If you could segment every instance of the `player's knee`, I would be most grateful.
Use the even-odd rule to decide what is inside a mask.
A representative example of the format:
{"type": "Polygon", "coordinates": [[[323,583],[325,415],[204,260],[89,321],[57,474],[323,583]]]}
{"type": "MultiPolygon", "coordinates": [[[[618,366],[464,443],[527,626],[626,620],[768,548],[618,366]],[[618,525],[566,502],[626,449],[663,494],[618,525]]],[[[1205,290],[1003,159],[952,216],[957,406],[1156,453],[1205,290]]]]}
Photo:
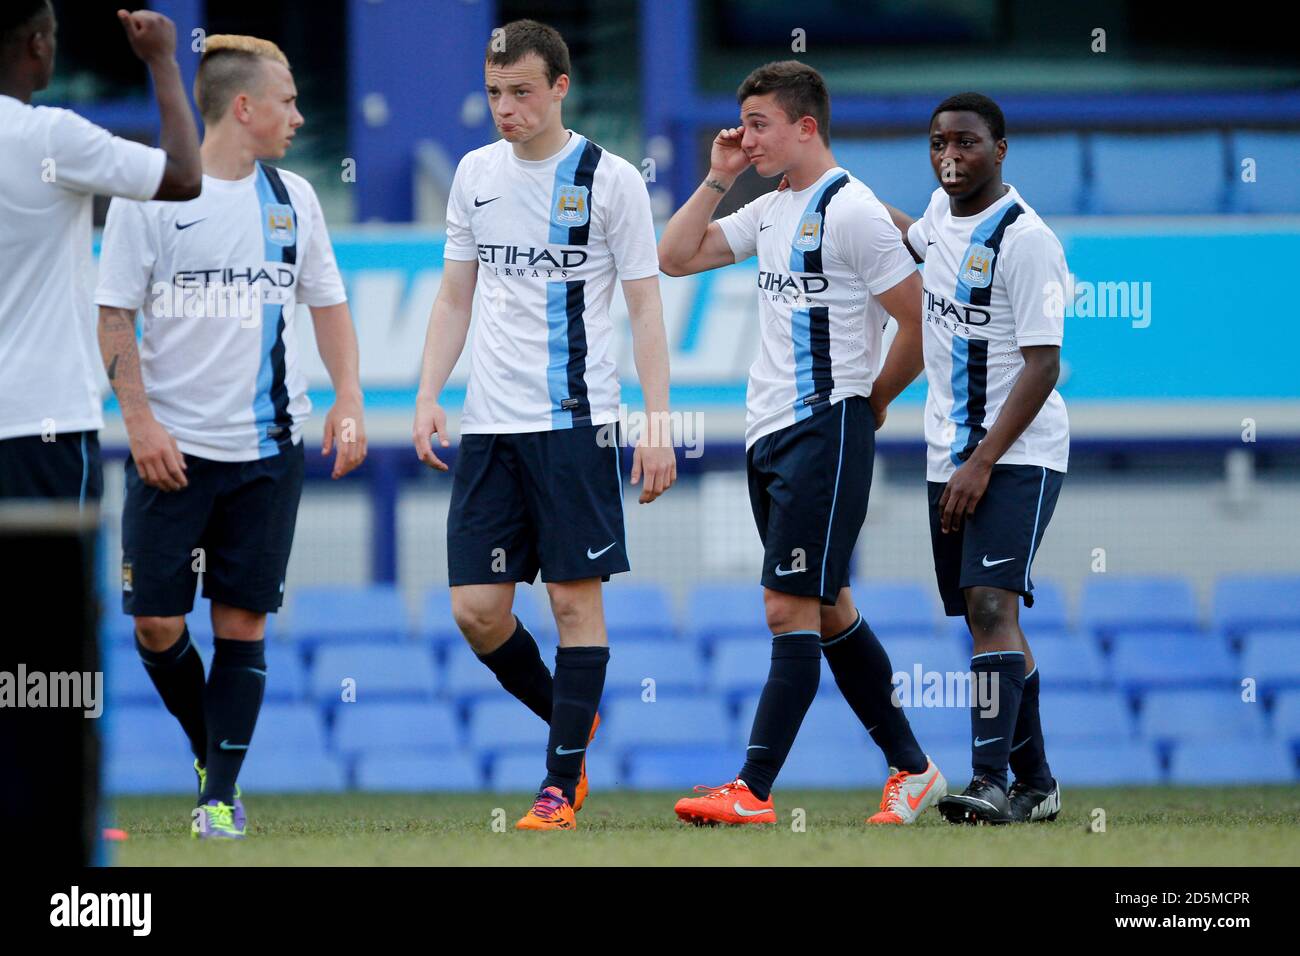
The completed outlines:
{"type": "Polygon", "coordinates": [[[598,605],[594,605],[587,593],[581,588],[551,585],[548,589],[551,607],[556,624],[562,634],[586,627],[598,613],[598,605]]]}
{"type": "Polygon", "coordinates": [[[810,629],[804,619],[805,603],[795,596],[769,590],[765,592],[765,611],[768,628],[775,635],[803,629],[810,629]]]}
{"type": "MultiPolygon", "coordinates": [[[[968,622],[977,645],[1006,643],[1006,649],[1019,650],[1018,626],[1014,593],[994,588],[972,588],[967,593],[968,622]]],[[[1001,647],[989,647],[990,651],[1001,647]]]]}
{"type": "Polygon", "coordinates": [[[135,631],[140,644],[146,649],[153,652],[162,652],[173,646],[184,631],[185,621],[183,616],[176,617],[135,617],[135,631]]]}
{"type": "Polygon", "coordinates": [[[258,640],[264,637],[266,614],[214,603],[212,609],[212,621],[214,634],[219,637],[232,640],[258,640]]]}
{"type": "Polygon", "coordinates": [[[461,633],[477,652],[484,645],[492,642],[492,638],[514,623],[509,606],[501,606],[500,602],[477,599],[456,594],[453,590],[452,599],[452,615],[461,633]]]}

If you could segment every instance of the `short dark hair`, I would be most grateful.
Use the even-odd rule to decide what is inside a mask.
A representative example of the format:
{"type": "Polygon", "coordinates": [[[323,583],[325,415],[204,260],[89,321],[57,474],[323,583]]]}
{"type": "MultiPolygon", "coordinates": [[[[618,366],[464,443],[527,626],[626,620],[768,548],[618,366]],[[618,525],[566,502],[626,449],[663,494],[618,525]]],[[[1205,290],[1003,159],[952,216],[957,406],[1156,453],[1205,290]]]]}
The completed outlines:
{"type": "Polygon", "coordinates": [[[984,121],[995,141],[1005,139],[1005,121],[1003,113],[997,103],[985,95],[975,92],[966,92],[950,96],[940,103],[931,115],[930,126],[939,113],[951,111],[972,112],[978,114],[984,121]]]}
{"type": "Polygon", "coordinates": [[[494,31],[487,48],[486,61],[499,66],[507,66],[516,63],[530,53],[536,53],[543,61],[546,68],[548,85],[553,86],[560,75],[568,75],[571,71],[569,49],[559,32],[550,26],[531,19],[513,21],[494,31]]]}
{"type": "Polygon", "coordinates": [[[6,47],[21,36],[25,30],[31,27],[37,19],[47,15],[52,17],[54,13],[50,0],[5,0],[0,12],[0,48],[6,47]]]}
{"type": "Polygon", "coordinates": [[[797,60],[786,60],[768,63],[756,69],[742,82],[737,92],[737,101],[740,105],[750,96],[771,94],[791,122],[796,122],[804,116],[811,116],[817,123],[819,133],[824,143],[829,145],[830,107],[829,95],[823,78],[817,70],[797,60]]]}

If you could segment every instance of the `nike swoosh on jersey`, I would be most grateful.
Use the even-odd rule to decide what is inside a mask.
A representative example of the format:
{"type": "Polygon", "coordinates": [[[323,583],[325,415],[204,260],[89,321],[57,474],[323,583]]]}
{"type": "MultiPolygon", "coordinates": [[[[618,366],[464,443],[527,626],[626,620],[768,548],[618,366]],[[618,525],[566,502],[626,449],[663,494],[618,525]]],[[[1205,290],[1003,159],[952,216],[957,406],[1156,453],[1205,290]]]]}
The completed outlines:
{"type": "Polygon", "coordinates": [[[175,227],[178,231],[186,229],[201,222],[205,221],[206,217],[202,218],[202,219],[183,224],[176,222],[175,227]]]}
{"type": "Polygon", "coordinates": [[[502,197],[498,196],[499,197],[493,197],[487,200],[480,201],[476,196],[474,202],[476,207],[480,207],[495,201],[502,197]]]}
{"type": "Polygon", "coordinates": [[[1010,557],[993,561],[989,561],[988,557],[986,554],[982,559],[983,566],[987,568],[996,566],[1007,562],[1014,561],[1015,557],[1010,557]]]}
{"type": "Polygon", "coordinates": [[[760,232],[765,230],[765,229],[769,228],[774,224],[767,224],[765,225],[760,225],[760,229],[759,230],[760,232]]]}
{"type": "Polygon", "coordinates": [[[974,746],[978,748],[1004,739],[1004,738],[1000,736],[995,738],[983,739],[976,737],[974,741],[974,746]]]}
{"type": "Polygon", "coordinates": [[[801,573],[807,569],[805,568],[794,568],[787,570],[782,569],[778,564],[775,569],[776,576],[787,576],[794,573],[801,573]]]}
{"type": "Polygon", "coordinates": [[[593,553],[589,547],[587,550],[587,555],[588,559],[594,560],[608,551],[615,546],[617,542],[616,541],[609,544],[609,545],[599,551],[593,553]]]}
{"type": "Polygon", "coordinates": [[[565,755],[569,755],[585,751],[586,748],[568,749],[558,745],[555,749],[556,754],[561,756],[565,755]]]}
{"type": "Polygon", "coordinates": [[[741,806],[739,801],[733,803],[733,809],[738,815],[746,817],[751,817],[769,813],[774,814],[774,809],[770,808],[766,808],[757,810],[748,810],[741,806]]]}

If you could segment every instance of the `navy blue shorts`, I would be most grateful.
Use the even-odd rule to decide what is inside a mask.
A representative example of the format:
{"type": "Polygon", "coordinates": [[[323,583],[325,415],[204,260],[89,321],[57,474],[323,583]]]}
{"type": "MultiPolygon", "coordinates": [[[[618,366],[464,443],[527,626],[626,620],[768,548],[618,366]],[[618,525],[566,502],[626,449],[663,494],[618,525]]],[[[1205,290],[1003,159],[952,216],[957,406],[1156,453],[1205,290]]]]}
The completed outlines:
{"type": "Polygon", "coordinates": [[[947,616],[962,616],[967,612],[963,589],[975,587],[994,587],[1022,594],[1026,608],[1033,606],[1030,566],[1052,515],[1065,474],[1041,466],[1023,465],[994,465],[986,490],[971,516],[963,518],[960,530],[944,534],[940,529],[940,500],[947,483],[927,482],[932,545],[936,576],[947,616]]]}
{"type": "Polygon", "coordinates": [[[122,521],[122,588],[124,613],[136,616],[180,616],[192,611],[199,567],[203,570],[203,595],[215,602],[255,612],[274,612],[282,605],[285,577],[303,484],[304,454],[302,442],[283,447],[278,454],[253,461],[220,462],[185,454],[187,487],[172,493],[144,484],[131,457],[125,465],[126,492],[122,521]]]}
{"type": "Polygon", "coordinates": [[[558,582],[608,576],[630,570],[625,545],[618,427],[589,425],[543,432],[462,435],[455,465],[447,529],[449,582],[451,586],[534,581],[540,569],[543,582],[558,582]]]}
{"type": "Polygon", "coordinates": [[[0,440],[0,498],[43,498],[77,500],[82,503],[99,501],[102,493],[103,481],[99,441],[95,430],[54,435],[52,441],[47,442],[40,436],[22,436],[0,440]]]}
{"type": "Polygon", "coordinates": [[[759,438],[747,452],[747,471],[751,506],[765,552],[761,584],[782,593],[820,597],[822,604],[835,604],[840,590],[848,584],[853,553],[867,510],[874,461],[875,419],[866,397],[852,396],[814,413],[811,417],[759,438]]]}

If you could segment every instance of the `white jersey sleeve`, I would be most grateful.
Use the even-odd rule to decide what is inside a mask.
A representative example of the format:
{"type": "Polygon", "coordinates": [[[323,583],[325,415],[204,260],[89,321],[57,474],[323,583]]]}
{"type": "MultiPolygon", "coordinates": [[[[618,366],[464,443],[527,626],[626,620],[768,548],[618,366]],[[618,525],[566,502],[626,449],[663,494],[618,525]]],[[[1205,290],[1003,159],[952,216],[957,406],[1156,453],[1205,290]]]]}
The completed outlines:
{"type": "Polygon", "coordinates": [[[338,267],[319,200],[313,188],[304,180],[307,209],[300,213],[310,217],[311,225],[308,242],[301,261],[298,279],[297,301],[310,307],[320,307],[336,305],[347,301],[346,291],[338,267]]]}
{"type": "Polygon", "coordinates": [[[1019,346],[1060,346],[1063,340],[1064,304],[1060,295],[1068,286],[1068,272],[1062,246],[1056,236],[1044,226],[1035,226],[1015,233],[1004,245],[1001,264],[1002,276],[1015,323],[1016,341],[1019,346]],[[1057,294],[1052,294],[1053,283],[1057,294]]]}
{"type": "Polygon", "coordinates": [[[444,260],[472,261],[478,258],[477,246],[472,228],[469,207],[470,199],[468,193],[470,173],[468,167],[473,160],[467,155],[458,165],[449,194],[446,217],[446,238],[444,252],[444,260]]]}
{"type": "Polygon", "coordinates": [[[162,180],[167,156],[163,150],[117,137],[70,111],[57,108],[55,120],[49,125],[47,146],[55,183],[72,191],[145,200],[153,199],[162,180]]]}
{"type": "Polygon", "coordinates": [[[102,238],[98,280],[94,300],[97,305],[125,309],[136,310],[145,305],[150,291],[150,281],[158,255],[153,225],[143,202],[115,198],[110,202],[102,238]]]}
{"type": "Polygon", "coordinates": [[[924,214],[921,218],[914,220],[908,229],[907,238],[908,243],[920,259],[924,261],[929,238],[929,232],[924,214]]]}
{"type": "Polygon", "coordinates": [[[903,244],[901,235],[881,203],[873,201],[865,204],[856,203],[853,216],[837,217],[835,224],[835,251],[850,270],[861,276],[869,291],[875,296],[889,290],[916,271],[916,265],[903,244]]]}
{"type": "Polygon", "coordinates": [[[614,195],[611,202],[603,205],[607,219],[605,231],[607,244],[614,259],[618,280],[625,281],[657,276],[659,272],[657,245],[649,196],[644,180],[636,168],[626,161],[615,162],[614,195]]]}
{"type": "Polygon", "coordinates": [[[761,215],[775,191],[759,197],[729,215],[716,220],[738,263],[757,254],[761,215]]]}

